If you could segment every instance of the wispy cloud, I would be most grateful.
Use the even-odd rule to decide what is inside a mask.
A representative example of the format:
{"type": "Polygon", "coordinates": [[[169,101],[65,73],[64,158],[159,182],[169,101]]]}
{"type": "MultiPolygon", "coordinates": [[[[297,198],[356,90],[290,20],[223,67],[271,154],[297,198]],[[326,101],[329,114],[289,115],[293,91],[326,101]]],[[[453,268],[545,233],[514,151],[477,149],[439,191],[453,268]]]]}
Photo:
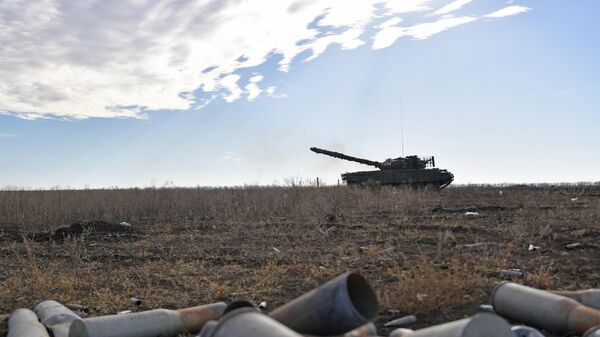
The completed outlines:
{"type": "Polygon", "coordinates": [[[517,14],[524,13],[530,10],[530,8],[528,7],[513,5],[515,6],[510,6],[503,8],[499,10],[486,15],[483,17],[490,18],[500,18],[517,14]]]}
{"type": "Polygon", "coordinates": [[[420,40],[429,38],[433,35],[449,29],[456,26],[475,21],[478,18],[472,17],[458,17],[454,18],[444,18],[434,22],[418,24],[413,26],[407,27],[389,26],[382,29],[374,36],[373,49],[380,49],[390,47],[399,37],[407,36],[420,40]]]}
{"type": "Polygon", "coordinates": [[[245,86],[246,91],[248,94],[248,100],[252,101],[253,100],[254,100],[260,95],[263,90],[259,88],[260,87],[256,84],[264,79],[264,78],[261,74],[256,74],[249,79],[249,83],[245,86]]]}
{"type": "Polygon", "coordinates": [[[0,138],[16,138],[17,136],[18,135],[5,133],[0,133],[0,138]]]}
{"type": "Polygon", "coordinates": [[[441,8],[433,13],[431,14],[436,15],[444,15],[455,11],[461,8],[472,1],[473,0],[456,0],[441,8]]]}
{"type": "Polygon", "coordinates": [[[231,151],[225,151],[222,157],[222,160],[226,161],[230,161],[236,163],[238,163],[242,161],[242,158],[234,155],[235,154],[231,151]]]}
{"type": "MultiPolygon", "coordinates": [[[[467,0],[456,1],[436,10],[428,0],[385,0],[363,1],[331,0],[274,0],[254,1],[214,0],[210,1],[182,0],[178,1],[160,0],[153,1],[125,0],[116,2],[55,0],[13,0],[0,3],[0,114],[10,114],[27,119],[54,117],[79,119],[92,117],[145,118],[148,111],[166,109],[198,109],[218,98],[231,103],[239,99],[256,100],[260,95],[282,97],[264,74],[245,75],[239,70],[257,67],[276,54],[279,58],[278,70],[287,72],[299,61],[309,61],[318,57],[333,44],[347,50],[358,48],[370,41],[369,28],[377,27],[380,31],[373,41],[373,48],[384,48],[401,36],[424,39],[455,26],[473,21],[475,17],[444,18],[436,22],[417,23],[410,27],[401,28],[402,15],[409,14],[427,21],[427,13],[449,13],[465,5],[467,0]],[[388,24],[377,26],[383,18],[388,24]],[[308,55],[302,60],[300,55],[308,55]]],[[[511,6],[487,16],[494,17],[516,14],[522,6],[511,6]]]]}
{"type": "Polygon", "coordinates": [[[380,27],[381,29],[377,32],[373,38],[373,49],[380,49],[389,47],[398,39],[405,36],[420,40],[426,39],[434,35],[454,27],[479,20],[481,18],[499,18],[511,15],[515,15],[529,11],[531,8],[520,6],[509,6],[489,14],[481,16],[469,16],[455,17],[447,14],[460,8],[472,0],[457,0],[432,13],[434,15],[444,15],[441,19],[432,22],[422,23],[407,27],[397,26],[401,21],[394,22],[391,20],[384,22],[380,27]]]}

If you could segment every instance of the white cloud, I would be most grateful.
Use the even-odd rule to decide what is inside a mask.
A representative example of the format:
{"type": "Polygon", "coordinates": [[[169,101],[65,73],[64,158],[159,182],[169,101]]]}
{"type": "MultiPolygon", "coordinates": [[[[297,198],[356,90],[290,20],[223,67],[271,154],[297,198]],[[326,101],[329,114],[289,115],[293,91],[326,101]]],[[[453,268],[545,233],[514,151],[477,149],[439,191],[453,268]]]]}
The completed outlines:
{"type": "Polygon", "coordinates": [[[255,82],[249,82],[245,87],[246,90],[248,94],[248,100],[251,101],[255,100],[260,94],[262,91],[255,82]]]}
{"type": "Polygon", "coordinates": [[[288,96],[285,94],[275,94],[276,88],[275,86],[271,86],[266,89],[265,90],[266,93],[268,97],[279,98],[285,98],[288,96]]]}
{"type": "Polygon", "coordinates": [[[516,6],[509,6],[489,14],[488,14],[483,17],[490,18],[499,18],[518,14],[526,12],[530,10],[530,8],[528,7],[520,6],[514,5],[516,6]]]}
{"type": "Polygon", "coordinates": [[[343,33],[336,35],[330,35],[322,37],[315,41],[311,44],[311,48],[312,54],[305,61],[310,61],[316,58],[322,54],[326,49],[330,45],[335,43],[341,45],[342,49],[353,49],[360,46],[364,44],[364,42],[358,38],[363,33],[362,29],[355,28],[349,29],[343,33]]]}
{"type": "Polygon", "coordinates": [[[372,47],[374,49],[379,49],[386,48],[390,46],[399,38],[404,35],[405,29],[401,27],[391,26],[387,26],[380,30],[374,37],[374,41],[372,47]]]}
{"type": "Polygon", "coordinates": [[[378,4],[381,4],[391,12],[396,14],[400,13],[404,13],[424,11],[431,9],[426,3],[428,3],[428,0],[389,0],[387,1],[377,1],[378,4]]]}
{"type": "Polygon", "coordinates": [[[473,0],[456,0],[441,8],[433,13],[435,15],[444,15],[452,12],[457,10],[461,8],[465,5],[471,2],[473,0]]]}
{"type": "Polygon", "coordinates": [[[0,138],[14,138],[18,136],[14,134],[12,134],[4,133],[0,133],[0,138]]]}
{"type": "Polygon", "coordinates": [[[193,110],[199,110],[207,106],[214,101],[217,97],[217,95],[216,94],[212,94],[207,98],[202,98],[196,101],[196,104],[193,110]]]}
{"type": "Polygon", "coordinates": [[[419,39],[425,39],[453,27],[474,21],[478,18],[473,17],[465,16],[467,17],[445,18],[435,22],[418,24],[407,28],[405,34],[414,38],[419,39]]]}
{"type": "Polygon", "coordinates": [[[259,74],[256,74],[248,80],[250,81],[248,82],[257,83],[263,80],[264,78],[265,77],[259,74]]]}
{"type": "Polygon", "coordinates": [[[386,27],[381,30],[374,36],[373,49],[380,49],[390,47],[399,37],[407,36],[420,40],[429,38],[433,35],[449,29],[456,26],[475,21],[477,17],[460,17],[452,18],[443,18],[435,22],[423,23],[408,27],[400,27],[394,26],[390,27],[386,27]]]}
{"type": "Polygon", "coordinates": [[[263,80],[264,78],[263,76],[259,74],[255,74],[249,79],[249,83],[245,86],[246,91],[248,94],[248,100],[251,101],[255,100],[262,92],[263,90],[256,84],[259,82],[263,80]]]}
{"type": "Polygon", "coordinates": [[[394,17],[394,18],[388,20],[379,25],[378,28],[384,28],[394,26],[402,22],[402,19],[398,17],[394,17]]]}
{"type": "MultiPolygon", "coordinates": [[[[0,3],[0,112],[28,119],[55,117],[62,118],[114,117],[123,118],[144,118],[147,111],[166,109],[199,109],[218,97],[231,103],[243,97],[253,100],[262,94],[274,97],[285,97],[274,93],[274,86],[264,90],[257,85],[269,79],[256,74],[249,78],[242,77],[239,70],[262,65],[272,55],[281,55],[279,70],[288,71],[301,53],[307,52],[306,62],[316,58],[333,45],[352,50],[366,43],[369,28],[381,18],[393,17],[381,25],[372,47],[385,48],[402,35],[422,39],[475,18],[446,18],[434,23],[422,23],[406,28],[397,27],[403,20],[398,16],[404,13],[418,13],[432,9],[428,0],[385,0],[363,1],[331,0],[273,0],[251,1],[229,0],[154,0],[125,0],[114,2],[86,0],[7,0],[0,3]],[[204,93],[205,98],[197,98],[197,93],[204,93]]],[[[489,15],[506,14],[502,10],[489,15]]]]}
{"type": "Polygon", "coordinates": [[[238,99],[243,93],[237,83],[240,78],[240,75],[235,74],[231,74],[222,78],[219,83],[222,88],[226,90],[226,93],[223,94],[223,98],[230,103],[238,99]]]}

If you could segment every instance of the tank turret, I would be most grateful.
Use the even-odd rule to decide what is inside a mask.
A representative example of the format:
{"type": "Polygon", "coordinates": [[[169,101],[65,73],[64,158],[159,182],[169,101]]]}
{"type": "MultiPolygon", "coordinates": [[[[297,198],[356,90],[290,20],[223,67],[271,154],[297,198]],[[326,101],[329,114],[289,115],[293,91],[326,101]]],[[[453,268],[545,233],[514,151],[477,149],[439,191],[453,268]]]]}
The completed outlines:
{"type": "Polygon", "coordinates": [[[310,150],[316,153],[327,155],[336,158],[360,163],[378,168],[381,171],[367,171],[346,173],[342,174],[342,179],[349,185],[359,185],[369,183],[377,183],[383,185],[391,185],[395,186],[404,185],[408,185],[414,187],[423,187],[432,186],[441,189],[449,185],[453,180],[454,176],[448,171],[435,168],[435,162],[434,157],[420,158],[414,155],[387,159],[382,162],[373,161],[366,159],[350,156],[337,152],[311,147],[310,150]]]}

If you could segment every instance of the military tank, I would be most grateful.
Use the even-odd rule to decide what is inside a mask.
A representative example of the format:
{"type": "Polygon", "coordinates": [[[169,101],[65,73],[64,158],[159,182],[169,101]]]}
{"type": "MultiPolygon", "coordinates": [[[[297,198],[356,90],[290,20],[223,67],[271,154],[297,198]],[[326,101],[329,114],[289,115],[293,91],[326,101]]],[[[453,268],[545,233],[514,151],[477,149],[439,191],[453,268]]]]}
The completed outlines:
{"type": "Polygon", "coordinates": [[[317,153],[327,155],[335,158],[342,159],[376,167],[380,170],[353,172],[342,174],[342,180],[348,185],[362,185],[375,184],[397,186],[408,186],[416,188],[435,188],[440,190],[446,187],[454,180],[454,175],[446,170],[435,168],[435,161],[434,157],[420,158],[414,155],[390,159],[380,162],[349,156],[338,152],[330,151],[311,146],[310,150],[317,153]]]}

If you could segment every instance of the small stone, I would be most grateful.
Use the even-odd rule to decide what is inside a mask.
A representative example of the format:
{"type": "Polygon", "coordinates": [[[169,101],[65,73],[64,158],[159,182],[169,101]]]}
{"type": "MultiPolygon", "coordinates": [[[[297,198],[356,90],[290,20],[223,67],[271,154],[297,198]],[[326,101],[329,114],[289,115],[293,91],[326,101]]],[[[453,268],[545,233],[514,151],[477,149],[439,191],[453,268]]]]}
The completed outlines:
{"type": "Polygon", "coordinates": [[[417,300],[421,302],[425,299],[424,298],[428,296],[427,294],[419,293],[417,293],[416,296],[417,300]]]}
{"type": "Polygon", "coordinates": [[[506,270],[502,270],[501,272],[501,276],[505,278],[519,278],[523,277],[524,274],[523,273],[520,269],[510,269],[506,270]]]}

